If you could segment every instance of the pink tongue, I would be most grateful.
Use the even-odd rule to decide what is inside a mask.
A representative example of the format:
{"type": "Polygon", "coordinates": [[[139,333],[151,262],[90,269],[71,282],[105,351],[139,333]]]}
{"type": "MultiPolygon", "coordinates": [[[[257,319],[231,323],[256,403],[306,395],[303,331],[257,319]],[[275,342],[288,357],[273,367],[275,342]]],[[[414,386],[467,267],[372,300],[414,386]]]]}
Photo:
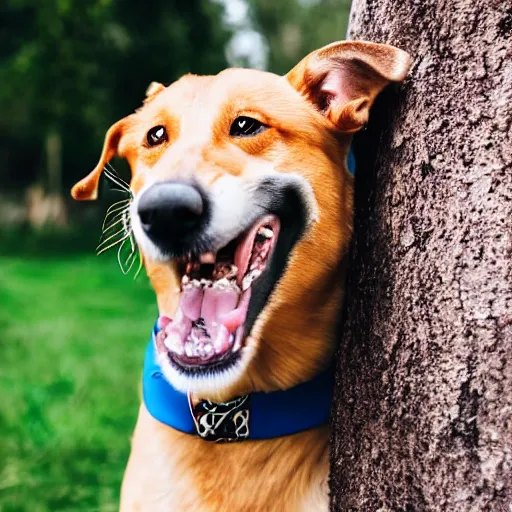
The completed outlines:
{"type": "Polygon", "coordinates": [[[179,307],[182,311],[183,315],[193,321],[196,321],[201,315],[201,305],[203,298],[203,289],[200,287],[191,287],[191,288],[183,290],[179,307]]]}
{"type": "Polygon", "coordinates": [[[239,293],[235,289],[219,290],[212,287],[204,289],[201,311],[201,316],[204,320],[208,331],[210,331],[213,322],[218,322],[219,316],[223,315],[235,309],[237,305],[239,297],[239,293]]]}
{"type": "Polygon", "coordinates": [[[219,320],[230,332],[234,333],[239,326],[244,322],[246,317],[251,293],[251,289],[250,288],[244,292],[241,297],[240,303],[237,308],[223,314],[219,316],[219,320]]]}
{"type": "Polygon", "coordinates": [[[173,321],[160,321],[168,336],[172,338],[175,352],[183,352],[185,343],[189,340],[196,344],[211,344],[216,354],[222,353],[229,349],[233,341],[232,333],[245,321],[250,294],[246,292],[241,295],[233,286],[226,289],[193,287],[188,287],[182,292],[179,306],[173,321]],[[198,322],[201,317],[205,323],[198,322]],[[181,347],[178,342],[181,338],[181,347]]]}

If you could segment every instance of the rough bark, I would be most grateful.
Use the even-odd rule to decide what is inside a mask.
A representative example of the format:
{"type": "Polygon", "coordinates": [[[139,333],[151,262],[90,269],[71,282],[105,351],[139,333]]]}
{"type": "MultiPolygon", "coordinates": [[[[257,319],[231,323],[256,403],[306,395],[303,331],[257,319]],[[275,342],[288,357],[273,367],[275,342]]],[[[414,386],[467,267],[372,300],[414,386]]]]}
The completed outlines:
{"type": "Polygon", "coordinates": [[[440,0],[355,0],[351,13],[350,38],[390,43],[409,51],[416,59],[411,75],[402,88],[386,91],[375,108],[367,130],[356,139],[355,229],[339,353],[333,415],[331,470],[332,510],[385,511],[512,511],[512,287],[511,283],[512,161],[512,5],[510,1],[440,0]]]}

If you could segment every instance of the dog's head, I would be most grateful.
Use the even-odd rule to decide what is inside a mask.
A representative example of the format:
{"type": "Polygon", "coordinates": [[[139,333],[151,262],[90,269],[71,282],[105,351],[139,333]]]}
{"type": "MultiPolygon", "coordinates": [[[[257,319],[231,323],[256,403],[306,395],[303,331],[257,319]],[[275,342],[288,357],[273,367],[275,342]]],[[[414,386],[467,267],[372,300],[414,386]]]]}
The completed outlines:
{"type": "Polygon", "coordinates": [[[157,353],[165,376],[176,388],[210,397],[231,396],[254,391],[290,387],[315,375],[326,364],[332,354],[335,323],[342,299],[343,263],[350,237],[352,218],[352,179],[345,165],[352,134],[366,124],[372,102],[389,81],[402,81],[411,65],[407,53],[387,45],[359,42],[338,42],[311,53],[285,76],[247,69],[228,69],[215,76],[185,76],[168,87],[155,83],[150,86],[143,108],[114,124],[107,133],[101,158],[96,168],[71,190],[75,199],[95,199],[101,172],[115,154],[127,159],[132,172],[131,224],[158,300],[162,332],[157,339],[157,353]]]}

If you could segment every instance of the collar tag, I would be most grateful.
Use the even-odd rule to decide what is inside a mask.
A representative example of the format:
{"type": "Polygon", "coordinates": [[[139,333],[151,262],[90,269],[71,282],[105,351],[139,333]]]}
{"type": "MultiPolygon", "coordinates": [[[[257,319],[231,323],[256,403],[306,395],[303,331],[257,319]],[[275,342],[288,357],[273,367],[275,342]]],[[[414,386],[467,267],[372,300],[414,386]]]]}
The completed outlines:
{"type": "Polygon", "coordinates": [[[241,396],[227,402],[217,403],[206,400],[197,400],[189,392],[188,399],[190,410],[195,426],[197,434],[206,441],[225,442],[240,441],[249,438],[250,395],[241,396]]]}

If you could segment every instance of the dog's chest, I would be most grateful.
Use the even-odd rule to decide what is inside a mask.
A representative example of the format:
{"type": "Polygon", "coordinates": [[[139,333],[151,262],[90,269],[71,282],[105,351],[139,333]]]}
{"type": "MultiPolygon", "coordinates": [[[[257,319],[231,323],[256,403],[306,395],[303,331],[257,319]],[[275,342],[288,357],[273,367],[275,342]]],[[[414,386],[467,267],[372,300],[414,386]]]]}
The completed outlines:
{"type": "Polygon", "coordinates": [[[296,435],[264,441],[217,444],[207,442],[189,435],[181,433],[155,422],[142,406],[132,444],[132,451],[123,483],[121,511],[207,512],[236,511],[324,512],[328,510],[327,484],[328,464],[327,442],[328,433],[326,428],[312,430],[296,435]]]}

